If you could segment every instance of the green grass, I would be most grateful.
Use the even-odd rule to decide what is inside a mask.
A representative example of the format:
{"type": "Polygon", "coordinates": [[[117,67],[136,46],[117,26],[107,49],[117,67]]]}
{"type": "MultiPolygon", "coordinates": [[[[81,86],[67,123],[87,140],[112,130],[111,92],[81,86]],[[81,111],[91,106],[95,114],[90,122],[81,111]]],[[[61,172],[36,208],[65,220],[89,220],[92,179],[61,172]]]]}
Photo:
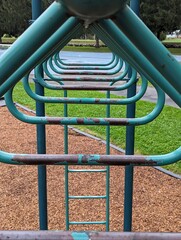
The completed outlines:
{"type": "MultiPolygon", "coordinates": [[[[162,154],[170,152],[174,150],[180,146],[181,138],[181,117],[180,110],[169,106],[165,106],[164,109],[157,119],[150,123],[146,125],[136,127],[135,144],[136,154],[143,154],[147,155],[152,154],[162,154]]],[[[86,117],[106,117],[106,107],[102,105],[78,105],[70,104],[68,107],[69,112],[69,116],[86,117]]],[[[21,83],[18,83],[14,93],[14,100],[32,109],[35,109],[35,103],[28,97],[24,91],[21,83]]],[[[122,148],[125,148],[125,127],[121,127],[113,126],[111,129],[111,142],[116,145],[122,148]]],[[[139,117],[144,116],[151,112],[155,105],[156,104],[144,101],[139,101],[137,104],[137,109],[136,116],[139,117]]],[[[105,139],[105,126],[79,126],[79,129],[90,133],[103,139],[105,139]]],[[[104,98],[106,94],[98,92],[82,91],[77,92],[73,91],[68,91],[68,97],[89,97],[104,98]]],[[[46,114],[50,116],[63,116],[63,104],[47,104],[46,110],[46,114]]],[[[125,113],[126,111],[125,106],[111,106],[111,116],[120,118],[125,117],[125,113]]],[[[181,161],[174,164],[167,166],[167,170],[168,169],[176,173],[181,173],[181,161]]],[[[46,90],[46,96],[62,96],[62,92],[56,91],[46,90]]],[[[115,95],[110,96],[115,98],[115,95]]],[[[116,96],[117,99],[121,97],[116,96]]]]}
{"type": "Polygon", "coordinates": [[[181,55],[181,48],[168,48],[169,51],[174,55],[181,55]]]}
{"type": "Polygon", "coordinates": [[[61,50],[65,51],[69,51],[82,52],[110,52],[109,48],[105,47],[95,48],[96,47],[82,46],[66,46],[61,50]]]}
{"type": "MultiPolygon", "coordinates": [[[[93,39],[73,39],[68,43],[73,44],[86,44],[89,45],[87,44],[94,45],[96,44],[96,41],[93,39]]],[[[99,42],[100,45],[105,45],[100,39],[99,42]]]]}
{"type": "Polygon", "coordinates": [[[169,43],[181,43],[181,38],[176,38],[172,39],[166,39],[162,42],[169,43]]]}
{"type": "MultiPolygon", "coordinates": [[[[62,49],[65,51],[69,51],[86,52],[110,52],[109,48],[102,46],[100,48],[96,48],[92,46],[66,46],[62,49]]],[[[78,45],[81,44],[85,44],[89,45],[90,44],[94,45],[95,44],[95,40],[92,40],[74,39],[69,42],[72,44],[78,45]]],[[[168,48],[169,51],[173,54],[177,55],[181,55],[181,48],[168,48]]],[[[15,38],[2,38],[2,43],[10,44],[14,42],[17,39],[15,38]]],[[[162,42],[168,43],[172,43],[173,40],[173,43],[181,43],[181,39],[167,39],[169,40],[165,40],[162,42]]],[[[100,45],[102,45],[102,43],[100,40],[100,45]]]]}

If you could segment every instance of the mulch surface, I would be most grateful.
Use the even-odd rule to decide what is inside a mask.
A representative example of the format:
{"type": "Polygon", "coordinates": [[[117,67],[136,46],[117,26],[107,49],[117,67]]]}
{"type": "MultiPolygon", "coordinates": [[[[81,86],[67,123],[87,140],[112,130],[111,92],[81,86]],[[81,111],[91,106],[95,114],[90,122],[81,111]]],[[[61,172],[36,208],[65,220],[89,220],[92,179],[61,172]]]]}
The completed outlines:
{"type": "MultiPolygon", "coordinates": [[[[181,232],[181,180],[173,178],[150,167],[135,167],[134,182],[133,217],[133,231],[170,232],[181,232]]],[[[37,186],[37,166],[23,166],[7,165],[0,163],[0,230],[38,230],[38,209],[37,186]]],[[[14,153],[36,153],[36,126],[23,123],[11,116],[6,107],[0,107],[0,116],[1,150],[14,153]]],[[[50,230],[65,230],[65,205],[64,182],[64,166],[47,166],[47,173],[48,195],[48,218],[50,230]]],[[[124,167],[110,167],[110,231],[123,231],[123,217],[124,175],[124,167]]],[[[100,195],[105,194],[105,173],[70,173],[69,186],[70,194],[77,195],[100,195]]],[[[100,221],[105,219],[105,200],[70,200],[70,221],[100,221]]],[[[69,129],[69,153],[105,154],[105,145],[99,141],[84,136],[69,129]]],[[[47,126],[47,153],[63,154],[63,128],[60,126],[47,126]]],[[[88,226],[74,226],[70,229],[83,230],[104,230],[104,226],[88,226]]],[[[111,149],[111,154],[121,154],[115,150],[111,149]]]]}

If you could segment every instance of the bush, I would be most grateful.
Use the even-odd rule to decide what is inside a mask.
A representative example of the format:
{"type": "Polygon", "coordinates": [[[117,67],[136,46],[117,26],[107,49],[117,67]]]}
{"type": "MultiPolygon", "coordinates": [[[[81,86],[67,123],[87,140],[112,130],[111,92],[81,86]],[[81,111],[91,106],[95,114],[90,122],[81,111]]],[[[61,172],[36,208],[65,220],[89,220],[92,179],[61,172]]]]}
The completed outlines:
{"type": "Polygon", "coordinates": [[[166,34],[163,32],[161,32],[160,37],[161,42],[162,41],[166,39],[166,34]]]}

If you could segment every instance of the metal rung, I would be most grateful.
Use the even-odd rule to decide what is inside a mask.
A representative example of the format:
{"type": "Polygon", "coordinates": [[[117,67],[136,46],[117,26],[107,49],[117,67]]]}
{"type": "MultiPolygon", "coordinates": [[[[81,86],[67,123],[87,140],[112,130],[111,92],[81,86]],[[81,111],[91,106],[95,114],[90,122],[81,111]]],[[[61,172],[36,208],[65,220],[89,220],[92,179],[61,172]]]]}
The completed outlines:
{"type": "Polygon", "coordinates": [[[91,221],[87,221],[89,222],[69,222],[70,225],[80,225],[93,224],[106,224],[106,221],[93,221],[95,222],[91,221]]]}
{"type": "Polygon", "coordinates": [[[125,239],[129,240],[133,239],[142,240],[148,239],[146,240],[181,240],[181,233],[156,233],[146,232],[142,233],[138,232],[100,232],[94,231],[90,232],[86,231],[87,232],[67,231],[0,231],[0,239],[5,240],[9,239],[10,240],[16,240],[20,239],[29,240],[33,240],[37,239],[42,240],[49,239],[47,240],[64,239],[74,239],[72,238],[73,236],[77,237],[75,239],[91,239],[98,240],[102,239],[107,240],[121,240],[125,239]]]}
{"type": "Polygon", "coordinates": [[[101,195],[103,196],[69,196],[69,199],[106,199],[106,195],[101,195]]]}
{"type": "Polygon", "coordinates": [[[61,85],[63,86],[58,86],[57,89],[64,90],[73,90],[71,91],[76,90],[92,90],[107,91],[105,90],[114,91],[119,90],[118,87],[110,86],[102,86],[86,85],[61,85]]]}
{"type": "Polygon", "coordinates": [[[102,170],[96,169],[93,170],[89,169],[79,169],[73,170],[75,169],[69,169],[68,172],[73,172],[71,173],[76,172],[82,173],[91,172],[105,172],[108,170],[106,169],[100,169],[102,170]]]}

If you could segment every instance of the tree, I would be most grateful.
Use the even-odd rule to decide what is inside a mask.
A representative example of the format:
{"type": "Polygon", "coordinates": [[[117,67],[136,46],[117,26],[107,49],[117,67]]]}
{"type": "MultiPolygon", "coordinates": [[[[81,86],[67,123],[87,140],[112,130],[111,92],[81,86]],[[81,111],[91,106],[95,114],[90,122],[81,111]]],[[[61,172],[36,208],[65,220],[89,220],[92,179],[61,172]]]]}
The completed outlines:
{"type": "Polygon", "coordinates": [[[171,0],[167,1],[163,0],[141,0],[140,4],[140,8],[141,18],[154,34],[160,39],[160,36],[162,32],[171,32],[175,30],[180,28],[181,22],[181,1],[179,0],[171,0]]]}
{"type": "Polygon", "coordinates": [[[19,35],[27,28],[29,23],[28,22],[31,16],[31,5],[29,1],[25,0],[18,0],[14,1],[10,0],[0,0],[0,11],[1,15],[0,26],[0,32],[15,36],[19,35]]]}

